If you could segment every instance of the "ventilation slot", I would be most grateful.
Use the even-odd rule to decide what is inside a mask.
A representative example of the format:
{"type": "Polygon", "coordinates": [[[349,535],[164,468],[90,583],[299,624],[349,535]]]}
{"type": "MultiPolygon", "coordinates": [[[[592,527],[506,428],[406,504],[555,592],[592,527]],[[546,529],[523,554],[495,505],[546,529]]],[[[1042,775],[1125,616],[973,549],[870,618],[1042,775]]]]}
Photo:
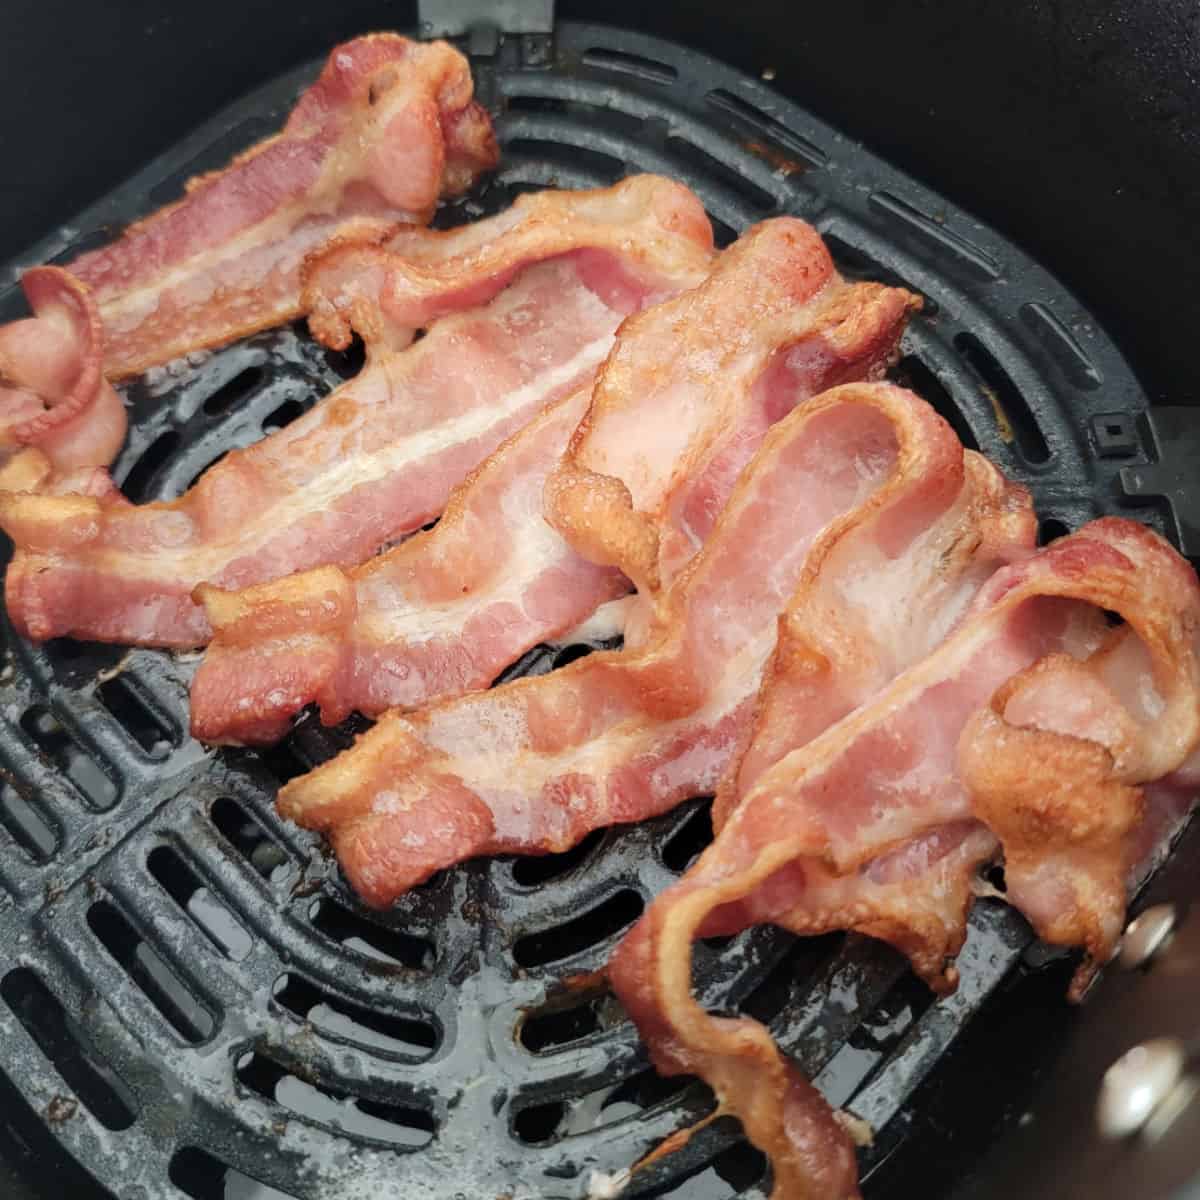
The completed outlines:
{"type": "Polygon", "coordinates": [[[369,1052],[407,1061],[422,1061],[430,1057],[438,1045],[438,1034],[432,1022],[367,1009],[328,994],[298,975],[285,973],[275,982],[274,999],[277,1005],[332,1040],[356,1046],[369,1052]]]}
{"type": "Polygon", "coordinates": [[[989,399],[993,406],[1002,437],[1007,441],[1015,441],[1018,449],[1028,464],[1044,464],[1050,457],[1049,449],[1034,417],[1019,390],[996,358],[973,334],[962,332],[954,337],[955,346],[982,381],[989,399]]]}
{"type": "Polygon", "coordinates": [[[736,171],[687,140],[679,137],[669,137],[667,144],[669,151],[693,169],[713,179],[749,205],[760,215],[765,215],[778,207],[775,197],[747,179],[736,171]]]}
{"type": "Polygon", "coordinates": [[[434,944],[429,940],[397,929],[383,927],[361,917],[328,898],[322,897],[313,901],[309,911],[309,918],[314,928],[327,938],[378,961],[412,969],[431,970],[435,960],[434,944]]]}
{"type": "Polygon", "coordinates": [[[110,1130],[123,1130],[133,1125],[138,1105],[132,1093],[82,1034],[72,1017],[66,1013],[58,999],[30,969],[18,968],[8,972],[0,982],[0,996],[71,1090],[99,1122],[110,1130]]]}
{"type": "Polygon", "coordinates": [[[432,1141],[436,1126],[431,1114],[419,1108],[380,1103],[347,1093],[316,1086],[293,1075],[272,1059],[256,1052],[250,1052],[239,1058],[236,1069],[237,1079],[244,1087],[285,1108],[302,1118],[358,1141],[380,1143],[393,1148],[419,1149],[432,1141]]]}
{"type": "Polygon", "coordinates": [[[772,152],[772,147],[754,148],[774,166],[788,174],[804,171],[812,167],[823,167],[827,161],[826,153],[811,142],[793,132],[769,115],[743,99],[723,89],[718,89],[708,93],[706,100],[712,106],[737,118],[801,161],[790,160],[786,155],[772,152]]]}
{"type": "Polygon", "coordinates": [[[1034,302],[1022,305],[1019,311],[1022,321],[1034,334],[1050,356],[1072,383],[1087,390],[1094,390],[1103,383],[1103,376],[1072,334],[1054,313],[1042,303],[1034,302]]]}
{"type": "Polygon", "coordinates": [[[215,1018],[153,947],[141,938],[123,914],[111,902],[100,900],[88,909],[87,920],[91,930],[129,977],[184,1040],[192,1044],[202,1044],[211,1037],[216,1027],[215,1018]]]}
{"type": "Polygon", "coordinates": [[[1054,517],[1047,517],[1040,520],[1038,532],[1038,546],[1044,546],[1057,539],[1066,536],[1070,531],[1069,526],[1063,521],[1054,517]]]}
{"type": "Polygon", "coordinates": [[[613,1090],[604,1101],[598,1125],[612,1124],[626,1117],[638,1115],[675,1097],[695,1083],[693,1077],[661,1076],[651,1068],[632,1077],[613,1090]]]}
{"type": "Polygon", "coordinates": [[[289,738],[273,746],[256,751],[257,757],[281,785],[300,775],[308,773],[317,764],[303,755],[290,737],[289,738]]]}
{"type": "Polygon", "coordinates": [[[512,870],[514,881],[523,886],[534,887],[572,873],[586,861],[600,845],[604,838],[605,830],[595,830],[569,851],[558,853],[518,857],[513,861],[512,870]]]}
{"type": "Polygon", "coordinates": [[[575,176],[583,176],[613,184],[625,175],[625,166],[621,160],[595,149],[565,145],[561,143],[531,138],[515,138],[508,141],[505,146],[506,153],[514,157],[525,157],[537,162],[559,167],[575,176]]]}
{"type": "Polygon", "coordinates": [[[359,335],[354,334],[348,347],[341,351],[330,349],[324,351],[325,362],[336,375],[343,380],[348,380],[358,375],[364,366],[366,358],[365,344],[359,335]]]}
{"type": "Polygon", "coordinates": [[[605,943],[636,920],[643,911],[644,903],[640,895],[631,889],[623,889],[574,920],[519,939],[513,947],[513,954],[518,965],[529,968],[568,958],[586,949],[605,943]]]}
{"type": "Polygon", "coordinates": [[[33,794],[23,795],[11,782],[5,781],[0,784],[0,823],[13,839],[35,862],[40,864],[49,860],[61,846],[61,830],[48,814],[44,812],[33,794]]]}
{"type": "Polygon", "coordinates": [[[531,1052],[542,1053],[576,1042],[601,1029],[600,1005],[601,1001],[594,999],[571,1007],[539,1012],[525,1017],[520,1024],[518,1036],[521,1044],[531,1052]]]}
{"type": "Polygon", "coordinates": [[[175,1153],[169,1164],[168,1178],[177,1189],[194,1200],[298,1200],[295,1194],[274,1188],[231,1167],[199,1148],[185,1147],[175,1153]]]}
{"type": "Polygon", "coordinates": [[[667,868],[678,873],[683,872],[713,840],[712,814],[712,800],[708,799],[700,804],[676,831],[666,840],[661,849],[661,858],[667,868]]]}
{"type": "Polygon", "coordinates": [[[816,937],[795,938],[777,930],[777,936],[791,941],[761,982],[745,995],[737,1006],[737,1012],[767,1024],[786,1007],[797,994],[802,985],[820,965],[830,959],[844,939],[842,933],[832,933],[816,937]]]}
{"type": "Polygon", "coordinates": [[[982,279],[989,281],[1000,277],[1000,266],[992,256],[966,239],[946,228],[941,222],[919,210],[907,202],[887,192],[874,192],[869,199],[874,208],[892,218],[894,223],[918,233],[924,239],[946,252],[982,279]]]}
{"type": "Polygon", "coordinates": [[[264,436],[269,435],[285,427],[304,414],[305,408],[298,400],[288,399],[275,408],[262,422],[261,429],[264,436]]]}
{"type": "Polygon", "coordinates": [[[142,454],[127,473],[122,484],[122,490],[134,503],[155,498],[153,485],[157,476],[169,462],[181,443],[181,436],[177,431],[169,430],[159,435],[156,439],[142,454]]]}
{"type": "Polygon", "coordinates": [[[288,855],[265,831],[261,825],[237,801],[223,796],[214,802],[211,809],[212,822],[238,852],[263,878],[277,884],[286,880],[291,875],[291,864],[288,855]]]}
{"type": "Polygon", "coordinates": [[[940,379],[927,364],[915,355],[908,355],[900,359],[893,373],[898,382],[913,391],[926,401],[946,420],[965,448],[978,451],[980,445],[962,411],[940,379]]]}
{"type": "Polygon", "coordinates": [[[517,1139],[526,1144],[544,1144],[555,1140],[559,1134],[567,1108],[565,1102],[558,1101],[547,1103],[527,1106],[516,1112],[513,1118],[513,1132],[517,1139]]]}
{"type": "Polygon", "coordinates": [[[191,918],[218,950],[233,961],[243,961],[254,946],[252,938],[224,904],[202,882],[190,865],[173,849],[167,846],[158,846],[147,857],[147,868],[160,885],[191,918]]]}
{"type": "Polygon", "coordinates": [[[34,705],[25,712],[20,721],[21,727],[37,746],[74,785],[91,807],[104,811],[112,807],[118,799],[118,786],[95,760],[86,753],[54,715],[44,705],[34,705]]]}
{"type": "Polygon", "coordinates": [[[267,373],[261,365],[246,368],[229,380],[205,400],[202,411],[211,416],[218,416],[235,408],[261,386],[267,378],[267,373]]]}
{"type": "Polygon", "coordinates": [[[97,689],[101,701],[125,731],[151,758],[163,758],[180,742],[179,730],[133,680],[123,675],[117,675],[100,684],[97,689]]]}
{"type": "Polygon", "coordinates": [[[678,76],[677,70],[671,65],[630,53],[602,48],[592,48],[585,52],[582,59],[587,65],[632,76],[660,84],[671,84],[678,76]]]}

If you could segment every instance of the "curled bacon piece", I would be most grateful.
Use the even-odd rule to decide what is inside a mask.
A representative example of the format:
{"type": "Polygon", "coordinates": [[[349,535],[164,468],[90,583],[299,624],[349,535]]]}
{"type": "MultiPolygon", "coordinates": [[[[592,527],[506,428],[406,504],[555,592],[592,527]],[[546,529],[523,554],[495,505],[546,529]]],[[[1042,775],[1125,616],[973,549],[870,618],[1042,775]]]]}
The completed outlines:
{"type": "Polygon", "coordinates": [[[720,270],[704,285],[631,322],[596,389],[592,403],[547,491],[547,516],[581,553],[597,562],[618,566],[646,597],[656,595],[685,566],[711,531],[737,476],[751,458],[769,427],[799,401],[842,382],[879,377],[892,357],[909,312],[920,305],[919,299],[904,290],[841,280],[817,231],[800,220],[781,217],[756,226],[723,254],[720,270]],[[654,353],[655,340],[671,343],[670,370],[662,370],[663,353],[654,353]]]}
{"type": "MultiPolygon", "coordinates": [[[[803,934],[852,928],[896,944],[934,987],[944,991],[956,982],[950,960],[962,945],[974,871],[1003,849],[1009,900],[1028,914],[1043,938],[1088,949],[1090,960],[1076,977],[1075,992],[1115,945],[1130,872],[1145,858],[1142,785],[1177,770],[1200,741],[1200,587],[1191,568],[1158,536],[1131,522],[1105,518],[1028,559],[1003,568],[980,590],[970,611],[941,646],[826,730],[798,727],[790,750],[763,723],[743,762],[717,838],[680,882],[658,897],[618,950],[609,968],[613,985],[665,1073],[698,1073],[715,1085],[722,1107],[742,1118],[750,1138],[771,1157],[778,1198],[854,1194],[845,1148],[812,1140],[824,1101],[798,1077],[757,1022],[709,1017],[690,995],[690,949],[693,939],[768,921],[803,934]],[[1128,625],[1108,630],[1102,609],[1120,612],[1128,625]]],[[[776,713],[771,690],[805,688],[813,657],[781,643],[763,704],[776,713]]],[[[802,644],[826,641],[818,609],[810,609],[808,628],[794,630],[802,644]]]]}
{"type": "MultiPolygon", "coordinates": [[[[348,575],[331,569],[258,587],[240,596],[203,591],[216,639],[192,686],[193,731],[204,740],[258,742],[281,737],[291,714],[315,698],[326,721],[336,722],[355,709],[374,715],[391,707],[410,707],[486,685],[531,645],[558,637],[628,586],[619,571],[589,562],[540,517],[542,488],[589,400],[585,392],[562,413],[518,436],[465,484],[437,528],[348,575]],[[337,607],[316,623],[321,600],[334,595],[337,607]]],[[[592,391],[589,412],[603,414],[631,381],[629,364],[637,363],[635,402],[652,425],[662,404],[716,406],[712,377],[697,370],[693,332],[704,343],[748,344],[752,336],[742,302],[764,273],[796,280],[794,290],[808,287],[814,255],[829,266],[817,236],[799,221],[764,222],[719,259],[697,291],[713,321],[702,329],[682,323],[679,301],[666,301],[626,321],[592,391]]],[[[791,312],[787,324],[765,331],[769,339],[742,356],[754,362],[716,392],[727,419],[739,425],[722,432],[748,454],[772,422],[819,389],[832,373],[842,377],[871,375],[900,335],[910,298],[898,290],[827,282],[838,298],[791,312]]],[[[312,309],[323,337],[342,345],[353,326],[368,332],[425,316],[412,308],[443,301],[387,285],[387,253],[373,249],[357,249],[323,259],[319,276],[325,298],[312,309]]],[[[405,264],[452,256],[493,285],[510,269],[473,225],[446,235],[406,235],[405,264]]],[[[503,219],[512,222],[506,238],[539,237],[556,204],[546,194],[521,199],[503,219]]],[[[720,508],[733,488],[734,474],[722,471],[707,482],[706,503],[720,508]]],[[[660,456],[653,461],[665,488],[675,477],[674,460],[660,456]]],[[[606,217],[619,225],[633,216],[613,204],[606,217]]],[[[678,279],[679,287],[698,281],[691,273],[678,279]]],[[[672,238],[677,222],[663,218],[672,238]]]]}
{"type": "Polygon", "coordinates": [[[54,471],[62,472],[84,467],[105,466],[114,458],[123,441],[128,421],[123,403],[102,375],[101,321],[88,288],[63,269],[41,266],[25,273],[22,283],[34,316],[0,326],[0,451],[8,456],[0,475],[0,486],[10,490],[34,490],[54,471]]]}
{"type": "MultiPolygon", "coordinates": [[[[683,570],[624,652],[600,652],[552,674],[423,708],[406,716],[388,714],[350,750],[279,792],[280,811],[304,825],[328,832],[350,881],[369,903],[385,904],[441,867],[481,853],[563,851],[598,826],[644,819],[714,788],[754,714],[754,697],[775,642],[775,624],[793,591],[836,551],[842,527],[861,513],[879,513],[867,558],[898,559],[919,535],[940,551],[936,614],[916,624],[889,660],[899,670],[930,645],[988,571],[1031,546],[1033,524],[1025,493],[1006,484],[984,460],[965,454],[949,427],[919,398],[887,384],[858,384],[837,388],[801,406],[767,433],[699,555],[683,570]]],[[[895,566],[892,578],[905,587],[907,563],[895,566]]],[[[874,596],[857,596],[864,623],[874,596]]]]}
{"type": "Polygon", "coordinates": [[[445,42],[421,43],[384,32],[336,46],[316,82],[301,97],[281,133],[242,153],[226,168],[189,181],[186,197],[130,227],[110,246],[82,255],[67,268],[93,291],[105,329],[104,369],[109,378],[123,378],[196,349],[216,345],[300,315],[301,263],[333,241],[379,241],[405,222],[426,223],[440,196],[462,192],[498,159],[488,114],[474,100],[467,59],[445,42]]]}
{"type": "MultiPolygon", "coordinates": [[[[203,609],[191,596],[200,582],[236,589],[322,564],[356,566],[388,542],[415,530],[439,513],[452,489],[503,441],[542,409],[590,380],[626,315],[677,286],[679,278],[701,278],[711,257],[711,232],[696,197],[679,185],[654,177],[636,177],[603,192],[549,195],[532,235],[506,215],[476,226],[471,237],[496,240],[488,255],[429,254],[435,265],[410,267],[398,252],[380,275],[391,296],[412,293],[404,316],[383,296],[377,307],[387,318],[388,335],[368,344],[368,367],[299,419],[256,445],[229,453],[178,500],[133,506],[111,490],[103,496],[0,494],[0,523],[18,546],[5,583],[8,612],[19,631],[38,640],[70,633],[95,640],[182,647],[203,644],[211,633],[203,609]],[[399,352],[439,295],[482,306],[439,318],[422,341],[399,352]],[[615,221],[604,216],[608,200],[628,219],[615,221]]],[[[438,248],[455,245],[453,236],[420,234],[438,248]]]]}

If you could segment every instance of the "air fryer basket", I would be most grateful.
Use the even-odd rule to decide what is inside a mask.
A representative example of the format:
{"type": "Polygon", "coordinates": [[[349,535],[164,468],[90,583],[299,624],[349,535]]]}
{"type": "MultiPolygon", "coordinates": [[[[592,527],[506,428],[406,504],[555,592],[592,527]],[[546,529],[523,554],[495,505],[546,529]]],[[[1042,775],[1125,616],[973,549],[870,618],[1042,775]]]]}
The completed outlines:
{"type": "MultiPolygon", "coordinates": [[[[596,1171],[615,1172],[712,1106],[700,1084],[658,1079],[598,974],[617,938],[712,836],[703,800],[639,827],[598,833],[566,855],[476,862],[441,874],[382,915],[363,908],[317,840],[274,815],[277,785],[345,746],[356,725],[325,731],[309,713],[280,747],[267,752],[209,752],[187,737],[186,694],[195,659],[58,641],[35,649],[6,626],[0,698],[0,942],[11,950],[0,981],[0,1105],[20,1141],[80,1164],[64,1168],[68,1195],[222,1197],[240,1174],[298,1197],[584,1197],[596,1171]]],[[[670,41],[591,25],[560,23],[552,35],[477,29],[465,38],[481,99],[495,111],[504,154],[499,174],[437,217],[448,225],[500,210],[524,189],[606,185],[633,171],[657,171],[687,182],[705,202],[723,245],[760,218],[790,212],[817,225],[846,275],[903,284],[926,298],[894,373],[934,404],[963,438],[1032,490],[1048,538],[1104,513],[1135,515],[1199,551],[1173,454],[1187,428],[1178,410],[1150,410],[1137,380],[1093,315],[1016,246],[756,79],[670,41]]],[[[931,1075],[996,993],[1044,963],[1023,921],[999,903],[977,905],[955,996],[936,1005],[890,949],[856,936],[801,940],[767,928],[697,946],[697,989],[708,1006],[763,1018],[830,1099],[871,1122],[878,1136],[861,1160],[868,1185],[920,1124],[931,1075]]],[[[175,496],[220,455],[287,423],[359,368],[355,355],[323,352],[299,324],[155,371],[127,388],[132,431],[114,473],[135,501],[175,496]]],[[[228,109],[19,261],[67,261],[276,127],[319,64],[309,63],[228,109]]],[[[629,1196],[720,1197],[763,1194],[763,1160],[722,1120],[631,1184],[629,1196]]],[[[539,647],[504,676],[546,671],[591,647],[539,647]]],[[[0,297],[0,319],[20,313],[16,286],[0,297]]]]}

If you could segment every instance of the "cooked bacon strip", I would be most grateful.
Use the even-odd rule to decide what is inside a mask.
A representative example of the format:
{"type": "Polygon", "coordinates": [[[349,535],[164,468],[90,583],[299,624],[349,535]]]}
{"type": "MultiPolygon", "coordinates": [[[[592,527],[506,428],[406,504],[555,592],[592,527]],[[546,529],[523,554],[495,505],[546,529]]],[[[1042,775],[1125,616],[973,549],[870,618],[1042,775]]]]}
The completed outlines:
{"type": "Polygon", "coordinates": [[[705,285],[671,300],[666,311],[643,315],[629,327],[654,326],[643,336],[626,336],[619,344],[548,493],[547,515],[580,552],[597,562],[619,566],[645,597],[667,586],[707,538],[739,473],[752,457],[768,428],[796,403],[842,382],[878,377],[892,357],[909,311],[920,306],[919,299],[904,291],[875,284],[847,284],[836,273],[828,251],[814,229],[797,219],[781,218],[762,223],[723,253],[721,270],[705,285]],[[668,371],[646,346],[656,338],[675,345],[668,371]]]}
{"type": "Polygon", "coordinates": [[[191,687],[192,734],[205,742],[271,743],[286,733],[295,712],[315,699],[327,724],[338,723],[354,709],[372,715],[487,686],[499,672],[535,644],[562,635],[588,618],[601,603],[627,593],[629,584],[619,572],[582,560],[540,516],[544,481],[586,408],[590,391],[582,389],[548,410],[503,445],[454,492],[438,525],[349,573],[333,565],[234,593],[204,586],[197,590],[216,633],[191,687]]]}
{"type": "MultiPolygon", "coordinates": [[[[569,424],[518,438],[466,485],[437,528],[347,577],[334,569],[258,587],[239,598],[210,590],[202,593],[217,638],[195,681],[192,697],[193,732],[205,741],[265,742],[283,736],[290,715],[315,698],[326,721],[337,722],[355,708],[373,715],[393,706],[410,707],[484,686],[533,644],[557,638],[627,586],[619,572],[585,560],[541,519],[538,510],[544,480],[579,420],[578,403],[569,424]],[[314,614],[325,596],[337,596],[336,608],[315,627],[314,614]]],[[[879,364],[880,345],[894,343],[907,311],[903,294],[865,285],[842,289],[837,307],[810,306],[778,330],[784,344],[756,347],[759,378],[747,367],[722,396],[726,411],[742,428],[728,431],[743,449],[759,442],[768,425],[830,377],[829,356],[797,352],[786,366],[764,367],[792,344],[837,346],[836,374],[869,375],[879,364]]],[[[372,248],[328,255],[320,266],[321,295],[311,307],[319,335],[332,345],[345,345],[353,326],[373,337],[387,325],[428,318],[431,306],[410,285],[401,293],[387,283],[388,254],[372,248]]],[[[651,422],[668,390],[690,389],[695,405],[711,404],[711,380],[694,372],[695,348],[675,302],[667,301],[627,322],[592,394],[604,396],[629,383],[628,363],[657,383],[636,397],[651,422]]],[[[733,338],[744,338],[743,297],[763,274],[791,275],[807,287],[815,235],[798,221],[766,222],[720,259],[701,289],[733,338]]],[[[494,285],[510,269],[474,225],[443,235],[405,235],[404,261],[425,266],[451,258],[494,285]]],[[[507,238],[538,237],[552,200],[544,194],[520,199],[505,219],[512,222],[507,238]]],[[[735,481],[727,471],[709,480],[706,502],[722,507],[735,481]]],[[[665,483],[675,473],[671,459],[656,464],[665,483]]],[[[614,204],[607,215],[620,223],[631,216],[614,204]]]]}
{"type": "MultiPolygon", "coordinates": [[[[876,512],[866,557],[902,558],[920,538],[937,546],[947,583],[938,596],[960,611],[969,580],[1029,546],[1033,534],[1028,502],[979,458],[968,458],[944,421],[915,396],[891,385],[845,385],[807,403],[773,428],[737,485],[707,544],[656,606],[649,623],[623,652],[601,652],[545,677],[522,681],[403,715],[388,714],[351,750],[282,789],[280,811],[304,825],[328,831],[350,881],[369,903],[384,904],[440,868],[479,853],[563,851],[598,826],[643,819],[714,788],[754,711],[754,697],[775,641],[775,622],[796,587],[834,553],[844,523],[876,512]]],[[[939,635],[941,616],[922,625],[896,654],[897,670],[939,635]]],[[[897,562],[893,578],[903,581],[906,569],[897,562]]]]}
{"type": "Polygon", "coordinates": [[[34,316],[0,326],[0,452],[8,457],[0,481],[7,489],[34,490],[54,471],[62,472],[88,466],[104,466],[111,462],[123,442],[127,426],[125,406],[101,373],[101,322],[89,290],[65,270],[42,266],[26,272],[21,281],[34,316]]]}
{"type": "Polygon", "coordinates": [[[475,102],[466,58],[444,42],[422,44],[385,32],[356,39],[334,49],[316,82],[301,97],[281,133],[240,154],[227,168],[190,180],[185,198],[130,227],[116,243],[77,258],[68,269],[90,287],[100,309],[106,336],[103,367],[111,379],[126,377],[195,349],[220,344],[300,315],[300,270],[303,259],[335,241],[379,241],[405,222],[426,223],[440,196],[462,192],[498,159],[488,115],[475,102]]]}
{"type": "MultiPolygon", "coordinates": [[[[702,277],[711,257],[711,235],[697,200],[685,188],[664,179],[642,176],[596,194],[556,193],[560,222],[543,221],[533,236],[511,226],[511,217],[488,223],[498,241],[510,247],[509,267],[497,273],[493,259],[505,259],[503,246],[480,265],[448,257],[439,278],[445,295],[479,297],[481,278],[498,294],[483,307],[439,319],[423,340],[400,353],[386,348],[405,341],[412,327],[392,325],[383,347],[372,344],[367,368],[297,421],[249,449],[231,452],[177,501],[133,506],[113,492],[103,497],[0,495],[0,523],[18,546],[6,582],[8,613],[19,631],[38,640],[70,633],[97,640],[183,647],[203,644],[211,633],[203,610],[190,595],[201,581],[237,589],[322,564],[355,566],[390,541],[413,531],[440,512],[451,490],[501,443],[542,409],[587,382],[610,348],[617,326],[639,304],[652,302],[690,273],[702,277]],[[623,224],[587,215],[604,209],[607,194],[628,218],[623,224]]],[[[432,270],[412,268],[414,309],[430,304],[432,270]]],[[[398,293],[406,264],[397,255],[386,272],[390,289],[398,293]]]]}
{"type": "MultiPolygon", "coordinates": [[[[956,981],[948,960],[962,946],[974,872],[1003,846],[1009,900],[1023,909],[1049,941],[1086,946],[1093,963],[1108,958],[1120,927],[1126,881],[1146,855],[1137,828],[1142,811],[1140,784],[1176,771],[1200,741],[1200,590],[1194,572],[1158,536],[1131,522],[1105,518],[1025,561],[1003,568],[980,591],[969,614],[943,644],[844,719],[780,756],[773,742],[750,770],[717,838],[680,882],[659,897],[614,955],[609,976],[664,1073],[700,1073],[773,1163],[776,1197],[853,1194],[844,1146],[814,1145],[805,1130],[822,1106],[755,1021],[709,1018],[690,995],[693,939],[767,920],[802,934],[852,928],[897,944],[927,981],[943,991],[956,981]],[[1129,626],[1108,632],[1099,609],[1117,610],[1129,626]],[[825,1173],[836,1170],[839,1190],[831,1191],[825,1173]]],[[[781,645],[771,684],[810,669],[803,655],[792,661],[781,645]]]]}

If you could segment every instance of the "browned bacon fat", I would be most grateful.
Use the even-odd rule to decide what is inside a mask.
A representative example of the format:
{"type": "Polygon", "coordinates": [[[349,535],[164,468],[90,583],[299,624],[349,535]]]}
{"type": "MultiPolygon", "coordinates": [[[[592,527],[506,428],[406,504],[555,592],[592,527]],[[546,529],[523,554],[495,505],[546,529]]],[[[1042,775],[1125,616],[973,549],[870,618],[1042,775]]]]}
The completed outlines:
{"type": "Polygon", "coordinates": [[[962,944],[974,872],[1001,849],[1005,858],[1009,900],[1028,914],[1043,938],[1088,949],[1090,965],[1108,958],[1120,928],[1127,880],[1145,857],[1143,785],[1179,770],[1200,740],[1200,587],[1191,568],[1158,536],[1131,522],[1108,518],[994,574],[948,639],[835,724],[826,722],[828,678],[852,651],[822,622],[833,613],[814,602],[821,575],[798,593],[759,705],[763,718],[731,784],[719,835],[681,881],[658,898],[616,953],[609,971],[616,991],[637,1023],[660,1071],[701,1074],[772,1162],[776,1197],[815,1197],[853,1194],[853,1165],[820,1098],[774,1046],[766,1030],[750,1019],[716,1019],[703,1012],[690,993],[692,940],[768,921],[803,934],[850,928],[893,942],[935,988],[954,986],[953,956],[962,944]],[[820,716],[799,720],[780,738],[769,724],[787,700],[812,704],[820,716]],[[1101,610],[1118,611],[1127,624],[1109,630],[1101,610]]]}
{"type": "Polygon", "coordinates": [[[413,234],[430,242],[423,254],[395,252],[377,278],[385,290],[367,311],[361,298],[346,310],[369,338],[366,369],[289,426],[246,450],[231,452],[176,501],[133,506],[111,488],[105,494],[44,496],[0,493],[0,523],[18,546],[5,583],[8,612],[20,632],[39,640],[68,633],[97,640],[180,647],[204,644],[211,631],[191,591],[202,582],[235,589],[327,563],[349,568],[438,515],[452,489],[502,442],[544,408],[590,381],[626,315],[678,288],[680,279],[702,279],[711,257],[711,231],[700,204],[685,187],[645,175],[597,192],[549,194],[537,205],[478,224],[466,235],[413,234]],[[421,341],[404,350],[415,327],[450,306],[421,341]]]}
{"type": "MultiPolygon", "coordinates": [[[[598,653],[553,674],[383,719],[350,750],[280,791],[280,810],[305,825],[328,831],[351,882],[370,903],[383,904],[443,866],[480,853],[563,851],[597,826],[640,820],[715,787],[753,716],[755,695],[774,645],[776,621],[791,595],[837,548],[843,525],[870,513],[871,543],[861,549],[865,562],[919,557],[918,546],[935,548],[940,569],[928,620],[915,619],[905,644],[889,649],[889,662],[896,671],[923,652],[964,607],[981,578],[1001,561],[1029,552],[1033,526],[1027,498],[975,455],[966,456],[951,430],[922,400],[891,385],[858,384],[837,388],[801,406],[767,433],[701,551],[681,573],[622,652],[598,653]]],[[[856,598],[866,626],[871,597],[864,591],[856,598]]],[[[891,578],[906,587],[904,564],[896,564],[891,578]]]]}
{"type": "Polygon", "coordinates": [[[105,332],[104,370],[111,379],[128,376],[192,350],[219,344],[300,315],[301,266],[306,257],[337,241],[379,241],[405,222],[426,223],[439,197],[467,189],[478,173],[494,167],[498,152],[487,113],[475,102],[468,62],[444,41],[424,44],[386,33],[357,38],[334,49],[316,82],[301,97],[281,133],[251,148],[222,170],[191,180],[184,198],[129,228],[114,244],[78,257],[67,268],[90,288],[100,310],[105,332]]]}
{"type": "Polygon", "coordinates": [[[54,471],[61,472],[109,464],[122,444],[128,423],[123,404],[102,373],[102,333],[99,315],[89,290],[70,274],[58,268],[42,267],[25,272],[22,283],[34,316],[0,326],[0,452],[7,460],[0,474],[0,486],[14,490],[32,490],[54,471]]]}
{"type": "MultiPolygon", "coordinates": [[[[585,409],[602,422],[622,388],[635,388],[622,419],[641,411],[646,429],[657,428],[664,405],[677,414],[721,405],[729,427],[719,432],[696,420],[687,453],[699,459],[714,440],[737,444],[737,457],[751,453],[771,423],[835,378],[873,375],[899,337],[912,298],[897,289],[845,284],[834,276],[823,246],[811,228],[791,219],[765,222],[723,255],[687,305],[668,300],[626,322],[590,396],[584,391],[569,406],[517,436],[464,485],[436,528],[348,575],[331,568],[252,589],[244,594],[202,593],[216,638],[192,688],[193,730],[205,740],[259,742],[282,736],[291,714],[315,698],[326,721],[338,721],[354,708],[375,715],[390,707],[410,707],[486,685],[527,648],[565,633],[629,585],[619,571],[584,558],[540,516],[542,489],[585,409]],[[805,294],[815,274],[821,280],[822,299],[790,310],[787,324],[759,332],[768,338],[756,346],[741,303],[765,275],[793,281],[792,294],[805,294]],[[698,344],[741,346],[741,371],[719,389],[700,367],[698,344]],[[691,323],[696,308],[708,314],[706,327],[691,323]]],[[[326,337],[339,344],[354,323],[368,330],[385,323],[376,297],[384,297],[393,321],[406,316],[412,298],[386,286],[386,253],[370,247],[332,256],[322,275],[336,301],[313,309],[326,337]]],[[[407,235],[427,255],[453,243],[481,269],[490,244],[471,226],[451,236],[407,235]]],[[[715,511],[725,503],[735,474],[724,469],[708,476],[704,502],[715,511]]],[[[674,459],[664,452],[651,460],[663,487],[684,488],[674,459]]],[[[548,201],[532,198],[512,215],[524,230],[548,201]]],[[[572,504],[586,496],[575,482],[572,504]]],[[[563,492],[553,488],[551,508],[563,492]]]]}

